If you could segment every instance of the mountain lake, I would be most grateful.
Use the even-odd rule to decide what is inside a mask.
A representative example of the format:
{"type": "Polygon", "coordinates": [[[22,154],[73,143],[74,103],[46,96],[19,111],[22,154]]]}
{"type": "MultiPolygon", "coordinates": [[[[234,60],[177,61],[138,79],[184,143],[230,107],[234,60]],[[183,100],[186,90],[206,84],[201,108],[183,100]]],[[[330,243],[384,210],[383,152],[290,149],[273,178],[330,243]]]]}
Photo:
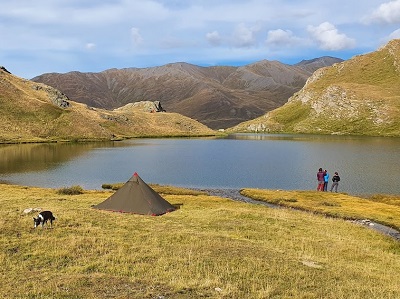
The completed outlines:
{"type": "MultiPolygon", "coordinates": [[[[316,190],[317,185],[316,174],[320,167],[327,170],[331,178],[336,170],[341,178],[338,191],[354,195],[369,194],[400,194],[400,186],[398,177],[400,168],[400,138],[345,136],[266,134],[234,134],[224,138],[180,138],[134,139],[114,142],[14,144],[0,145],[0,182],[31,186],[58,188],[78,185],[86,189],[101,189],[101,184],[126,182],[136,171],[146,183],[205,189],[231,189],[250,188],[296,190],[316,190]]],[[[328,191],[332,182],[330,178],[328,191]]]]}

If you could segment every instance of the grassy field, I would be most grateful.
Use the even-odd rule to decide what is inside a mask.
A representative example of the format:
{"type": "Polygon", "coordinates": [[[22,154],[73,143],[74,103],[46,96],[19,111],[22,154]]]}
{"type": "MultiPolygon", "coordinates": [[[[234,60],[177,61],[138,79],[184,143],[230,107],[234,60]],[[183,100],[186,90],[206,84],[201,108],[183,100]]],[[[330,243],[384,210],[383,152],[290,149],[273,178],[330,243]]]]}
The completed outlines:
{"type": "MultiPolygon", "coordinates": [[[[90,207],[104,200],[114,191],[97,191],[85,190],[79,195],[60,195],[57,190],[9,185],[0,185],[0,200],[2,215],[0,223],[1,239],[0,260],[1,264],[0,297],[7,298],[292,298],[400,298],[400,242],[359,225],[340,219],[292,209],[276,209],[224,199],[189,190],[158,186],[154,187],[167,201],[181,208],[159,217],[125,214],[95,210],[90,207]],[[52,229],[33,228],[32,214],[23,214],[24,209],[37,207],[52,210],[57,218],[52,229]]],[[[381,197],[367,203],[392,205],[397,200],[381,197]]],[[[287,196],[284,191],[280,196],[276,192],[267,196],[258,194],[260,198],[287,196]]],[[[301,201],[295,191],[287,202],[301,201]]],[[[318,192],[308,192],[319,201],[318,192]]],[[[366,203],[365,212],[369,213],[366,203]]]]}

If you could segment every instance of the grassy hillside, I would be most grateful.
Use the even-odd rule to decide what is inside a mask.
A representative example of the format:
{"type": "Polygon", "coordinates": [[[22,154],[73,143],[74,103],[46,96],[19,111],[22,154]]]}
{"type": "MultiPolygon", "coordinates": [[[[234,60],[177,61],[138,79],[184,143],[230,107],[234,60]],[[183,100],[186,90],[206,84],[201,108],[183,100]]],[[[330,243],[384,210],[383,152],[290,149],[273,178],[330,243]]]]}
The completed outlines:
{"type": "Polygon", "coordinates": [[[350,134],[380,136],[400,136],[400,40],[393,40],[384,47],[373,53],[357,56],[347,61],[316,71],[306,84],[303,89],[291,97],[285,105],[268,113],[261,117],[241,124],[231,129],[231,131],[250,132],[276,132],[332,134],[350,134]]]}
{"type": "MultiPolygon", "coordinates": [[[[2,207],[0,258],[1,265],[0,296],[4,298],[165,298],[176,299],[199,298],[343,298],[399,298],[400,243],[389,237],[359,225],[342,220],[290,209],[276,209],[205,195],[204,193],[161,186],[153,187],[172,204],[180,206],[178,210],[158,217],[100,211],[90,207],[112,195],[111,191],[85,191],[79,195],[62,195],[51,189],[5,185],[0,186],[0,203],[2,207]],[[37,207],[53,210],[57,218],[53,229],[33,229],[32,214],[23,213],[24,209],[37,207]]],[[[266,198],[285,198],[287,193],[275,191],[266,198]]],[[[369,201],[365,200],[364,205],[367,217],[369,201]]],[[[323,204],[316,195],[314,205],[323,204]]],[[[347,201],[360,199],[347,197],[347,201]]]]}
{"type": "Polygon", "coordinates": [[[139,109],[133,110],[110,111],[99,109],[90,108],[83,104],[72,101],[57,90],[43,84],[37,83],[14,76],[0,68],[0,142],[30,142],[64,140],[91,140],[154,136],[192,136],[215,135],[214,131],[194,120],[175,113],[150,113],[139,109]]]}

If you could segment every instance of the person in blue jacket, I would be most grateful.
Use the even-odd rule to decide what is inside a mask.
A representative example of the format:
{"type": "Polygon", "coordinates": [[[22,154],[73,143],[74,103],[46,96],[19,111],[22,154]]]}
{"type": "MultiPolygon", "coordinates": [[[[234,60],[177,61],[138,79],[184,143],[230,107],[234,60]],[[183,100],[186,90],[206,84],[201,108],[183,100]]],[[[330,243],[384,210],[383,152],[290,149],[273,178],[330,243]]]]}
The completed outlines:
{"type": "Polygon", "coordinates": [[[328,190],[329,174],[326,169],[324,172],[324,190],[322,191],[326,191],[328,190]]]}

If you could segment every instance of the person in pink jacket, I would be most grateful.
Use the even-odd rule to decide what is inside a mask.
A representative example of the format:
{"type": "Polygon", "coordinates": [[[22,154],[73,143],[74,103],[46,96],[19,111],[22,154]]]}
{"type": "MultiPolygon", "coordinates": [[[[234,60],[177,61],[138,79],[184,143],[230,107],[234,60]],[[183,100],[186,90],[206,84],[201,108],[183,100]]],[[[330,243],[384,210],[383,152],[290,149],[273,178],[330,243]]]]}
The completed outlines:
{"type": "Polygon", "coordinates": [[[317,180],[318,182],[317,191],[324,191],[324,175],[325,175],[322,169],[323,168],[319,168],[318,172],[317,173],[317,180]]]}

